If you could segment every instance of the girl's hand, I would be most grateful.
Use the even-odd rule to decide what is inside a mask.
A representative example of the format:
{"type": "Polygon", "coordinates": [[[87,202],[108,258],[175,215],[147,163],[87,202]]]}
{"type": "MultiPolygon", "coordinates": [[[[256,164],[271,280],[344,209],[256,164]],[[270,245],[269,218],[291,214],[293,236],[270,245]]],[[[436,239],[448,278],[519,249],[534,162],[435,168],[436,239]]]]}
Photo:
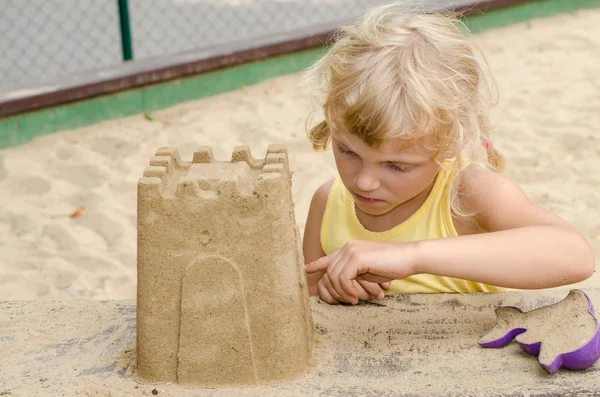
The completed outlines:
{"type": "MultiPolygon", "coordinates": [[[[384,291],[390,288],[390,282],[385,282],[380,284],[364,280],[354,280],[354,285],[358,292],[358,299],[361,300],[368,301],[374,299],[380,299],[384,297],[384,291]]],[[[333,289],[327,273],[325,273],[317,284],[317,288],[318,296],[325,302],[329,304],[339,304],[340,302],[351,303],[346,301],[333,289]]]]}
{"type": "Polygon", "coordinates": [[[337,299],[335,293],[344,301],[354,304],[358,303],[360,291],[356,283],[362,280],[377,283],[389,282],[394,279],[401,279],[416,273],[416,245],[412,243],[392,243],[356,240],[349,242],[340,249],[307,265],[304,271],[309,274],[325,270],[331,288],[327,288],[332,298],[337,299]]]}

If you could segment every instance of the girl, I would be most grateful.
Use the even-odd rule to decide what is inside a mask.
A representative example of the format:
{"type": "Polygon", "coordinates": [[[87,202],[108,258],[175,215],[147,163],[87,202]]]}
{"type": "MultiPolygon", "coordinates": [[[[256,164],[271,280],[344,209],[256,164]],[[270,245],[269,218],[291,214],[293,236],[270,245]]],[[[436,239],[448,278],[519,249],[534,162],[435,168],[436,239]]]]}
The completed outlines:
{"type": "Polygon", "coordinates": [[[385,293],[495,292],[511,289],[541,289],[575,283],[588,278],[594,272],[595,260],[592,249],[580,233],[556,215],[532,203],[515,183],[502,174],[503,160],[490,139],[491,126],[488,117],[490,86],[485,76],[484,63],[477,59],[466,30],[457,17],[444,14],[406,12],[395,4],[372,9],[357,25],[344,27],[330,51],[309,70],[326,81],[324,120],[310,130],[309,137],[315,149],[326,149],[331,142],[339,176],[319,187],[312,198],[305,229],[303,245],[309,292],[330,304],[349,303],[383,297],[385,293]]]}

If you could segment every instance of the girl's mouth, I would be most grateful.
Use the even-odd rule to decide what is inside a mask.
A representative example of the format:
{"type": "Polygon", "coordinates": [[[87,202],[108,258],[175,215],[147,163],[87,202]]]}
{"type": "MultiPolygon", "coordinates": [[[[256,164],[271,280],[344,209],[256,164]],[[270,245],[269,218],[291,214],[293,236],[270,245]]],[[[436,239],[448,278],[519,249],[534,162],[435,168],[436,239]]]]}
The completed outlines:
{"type": "Polygon", "coordinates": [[[383,200],[376,199],[372,198],[369,198],[353,193],[356,199],[364,203],[371,204],[375,204],[382,203],[385,201],[383,200]]]}

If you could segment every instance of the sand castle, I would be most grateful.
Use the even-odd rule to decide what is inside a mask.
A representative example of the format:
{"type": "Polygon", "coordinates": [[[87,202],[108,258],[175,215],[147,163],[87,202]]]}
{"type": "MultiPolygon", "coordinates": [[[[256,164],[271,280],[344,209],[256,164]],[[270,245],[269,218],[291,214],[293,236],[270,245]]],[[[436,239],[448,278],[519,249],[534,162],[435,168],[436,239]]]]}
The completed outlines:
{"type": "Polygon", "coordinates": [[[302,375],[310,367],[313,349],[313,327],[307,289],[301,267],[303,261],[291,193],[291,173],[286,150],[282,146],[270,145],[264,159],[254,159],[247,147],[235,147],[230,162],[215,161],[210,148],[205,146],[195,153],[191,162],[182,161],[176,148],[160,148],[138,182],[138,281],[137,304],[137,379],[142,382],[170,382],[200,387],[211,387],[264,384],[284,381],[302,375]]]}

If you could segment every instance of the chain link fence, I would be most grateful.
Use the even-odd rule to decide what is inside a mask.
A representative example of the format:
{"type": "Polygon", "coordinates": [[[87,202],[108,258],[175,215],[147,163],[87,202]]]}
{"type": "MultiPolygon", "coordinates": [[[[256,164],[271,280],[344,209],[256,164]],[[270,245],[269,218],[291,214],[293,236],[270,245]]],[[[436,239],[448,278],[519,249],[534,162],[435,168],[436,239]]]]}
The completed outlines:
{"type": "Polygon", "coordinates": [[[118,11],[115,1],[94,0],[0,0],[0,92],[16,85],[49,81],[58,76],[67,75],[85,70],[117,64],[122,61],[119,27],[118,11]]]}
{"type": "Polygon", "coordinates": [[[148,2],[130,0],[134,46],[137,58],[161,55],[167,47],[170,52],[186,51],[194,48],[218,45],[256,37],[268,37],[284,32],[335,21],[356,15],[369,7],[383,1],[371,0],[163,0],[148,2]],[[162,21],[180,21],[176,26],[166,23],[156,23],[162,21]]]}
{"type": "MultiPolygon", "coordinates": [[[[50,84],[55,78],[121,63],[123,58],[118,0],[0,0],[0,93],[23,85],[50,84]]],[[[159,57],[190,50],[216,46],[247,39],[274,36],[281,33],[356,17],[370,7],[391,1],[375,0],[129,0],[129,22],[132,38],[133,59],[159,57]]],[[[419,0],[424,6],[432,8],[448,7],[469,1],[463,0],[419,0]]]]}

